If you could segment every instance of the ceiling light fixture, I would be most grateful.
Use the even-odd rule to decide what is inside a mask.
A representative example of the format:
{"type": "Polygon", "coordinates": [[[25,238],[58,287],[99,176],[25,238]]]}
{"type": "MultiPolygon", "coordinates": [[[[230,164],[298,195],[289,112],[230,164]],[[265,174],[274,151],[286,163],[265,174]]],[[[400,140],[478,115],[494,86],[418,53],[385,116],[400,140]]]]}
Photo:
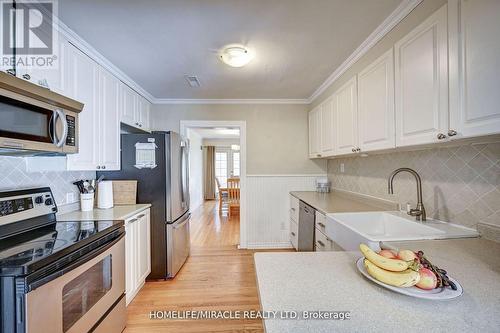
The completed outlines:
{"type": "Polygon", "coordinates": [[[253,53],[245,47],[240,45],[230,45],[225,47],[221,50],[219,55],[221,60],[226,64],[232,67],[243,67],[251,61],[253,57],[253,53]]]}

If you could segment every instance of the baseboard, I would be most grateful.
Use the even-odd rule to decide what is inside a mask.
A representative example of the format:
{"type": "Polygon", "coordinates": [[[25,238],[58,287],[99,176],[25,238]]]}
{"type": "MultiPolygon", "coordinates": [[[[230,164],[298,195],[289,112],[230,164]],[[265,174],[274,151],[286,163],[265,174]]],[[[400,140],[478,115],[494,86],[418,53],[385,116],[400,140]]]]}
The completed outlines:
{"type": "Polygon", "coordinates": [[[251,243],[247,244],[247,249],[291,249],[293,248],[290,242],[283,242],[281,243],[251,243]]]}

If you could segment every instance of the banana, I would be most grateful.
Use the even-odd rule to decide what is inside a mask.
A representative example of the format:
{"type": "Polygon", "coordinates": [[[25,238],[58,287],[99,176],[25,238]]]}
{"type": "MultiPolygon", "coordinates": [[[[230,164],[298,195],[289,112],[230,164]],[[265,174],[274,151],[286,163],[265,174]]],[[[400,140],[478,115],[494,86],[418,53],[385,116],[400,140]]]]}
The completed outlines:
{"type": "Polygon", "coordinates": [[[414,270],[408,269],[404,271],[400,272],[394,272],[385,270],[377,266],[371,262],[367,259],[364,259],[364,264],[366,269],[370,276],[371,276],[377,280],[386,284],[398,287],[409,287],[413,286],[419,282],[420,278],[420,274],[414,270]]]}
{"type": "Polygon", "coordinates": [[[404,271],[409,268],[409,264],[405,261],[397,259],[392,259],[386,258],[378,254],[371,249],[365,244],[360,244],[360,249],[363,255],[371,262],[377,266],[386,270],[395,272],[399,272],[404,271]]]}

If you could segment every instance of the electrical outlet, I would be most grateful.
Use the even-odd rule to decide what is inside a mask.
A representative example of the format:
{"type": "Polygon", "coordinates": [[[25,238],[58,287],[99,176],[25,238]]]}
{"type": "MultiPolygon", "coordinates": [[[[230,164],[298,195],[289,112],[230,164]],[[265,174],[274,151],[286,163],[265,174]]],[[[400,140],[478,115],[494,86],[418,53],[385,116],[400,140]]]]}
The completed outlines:
{"type": "Polygon", "coordinates": [[[67,193],[66,194],[66,203],[71,203],[75,202],[75,194],[73,192],[69,192],[67,193]]]}
{"type": "Polygon", "coordinates": [[[340,166],[340,172],[343,173],[345,172],[345,167],[344,163],[341,163],[340,166]]]}

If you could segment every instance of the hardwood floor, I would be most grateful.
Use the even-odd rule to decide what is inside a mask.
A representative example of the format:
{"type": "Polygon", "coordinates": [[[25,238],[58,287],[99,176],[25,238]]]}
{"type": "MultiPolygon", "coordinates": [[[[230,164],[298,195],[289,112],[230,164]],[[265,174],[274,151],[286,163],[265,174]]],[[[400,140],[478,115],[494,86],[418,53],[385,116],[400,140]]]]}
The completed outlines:
{"type": "Polygon", "coordinates": [[[206,320],[170,319],[166,320],[149,318],[150,311],[191,310],[260,310],[253,258],[254,250],[238,250],[237,246],[239,238],[239,220],[236,216],[230,219],[226,217],[219,217],[214,201],[208,201],[193,213],[191,223],[191,255],[175,279],[170,281],[148,282],[127,308],[127,324],[126,333],[147,332],[263,332],[261,320],[206,320]]]}

